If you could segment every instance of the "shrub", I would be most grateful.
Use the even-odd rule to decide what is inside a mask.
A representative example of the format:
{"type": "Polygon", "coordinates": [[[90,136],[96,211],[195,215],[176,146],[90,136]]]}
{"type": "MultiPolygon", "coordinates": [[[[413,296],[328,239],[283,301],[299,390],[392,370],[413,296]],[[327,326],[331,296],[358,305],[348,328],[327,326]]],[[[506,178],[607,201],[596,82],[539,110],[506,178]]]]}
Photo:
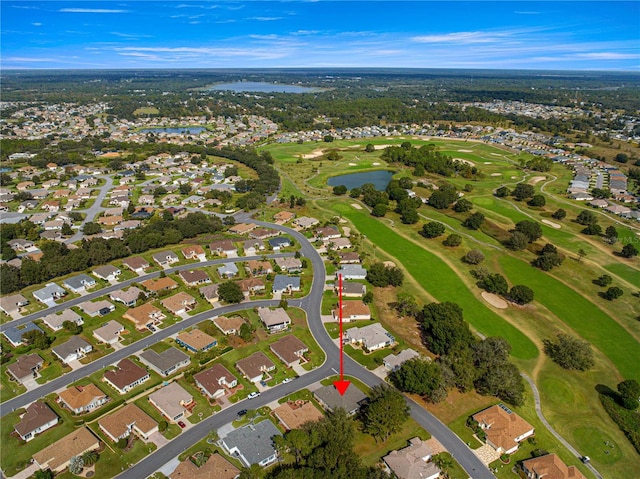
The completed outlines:
{"type": "Polygon", "coordinates": [[[560,208],[552,214],[552,218],[556,219],[557,220],[561,220],[565,218],[566,216],[566,212],[565,210],[560,208]]]}
{"type": "Polygon", "coordinates": [[[544,348],[544,352],[555,362],[565,369],[574,369],[584,371],[591,368],[594,364],[593,352],[589,344],[579,339],[563,333],[557,334],[557,341],[543,340],[544,348]]]}
{"type": "Polygon", "coordinates": [[[604,287],[609,286],[612,282],[612,278],[609,274],[604,274],[597,278],[597,279],[593,280],[593,283],[599,286],[604,287]]]}
{"type": "Polygon", "coordinates": [[[465,255],[463,259],[466,263],[474,265],[480,264],[483,260],[484,262],[484,257],[483,253],[479,250],[474,249],[470,251],[465,255]]]}
{"type": "Polygon", "coordinates": [[[501,275],[497,273],[488,275],[478,282],[478,286],[486,290],[487,292],[502,295],[506,295],[508,291],[508,285],[506,279],[501,275]]]}
{"type": "Polygon", "coordinates": [[[527,304],[534,300],[534,293],[532,289],[525,285],[516,285],[511,288],[509,294],[509,298],[514,302],[518,304],[527,304]]]}
{"type": "Polygon", "coordinates": [[[442,235],[445,231],[445,226],[441,223],[434,221],[424,224],[421,233],[423,237],[430,238],[434,238],[442,235]]]}
{"type": "Polygon", "coordinates": [[[456,234],[451,234],[443,241],[443,245],[446,246],[451,247],[455,247],[459,246],[462,242],[462,238],[460,235],[456,234]]]}
{"type": "Polygon", "coordinates": [[[479,229],[483,222],[485,218],[482,213],[476,212],[467,218],[462,224],[464,227],[475,230],[479,229]]]}
{"type": "Polygon", "coordinates": [[[528,201],[528,205],[534,207],[543,207],[546,205],[546,201],[543,195],[535,195],[528,201]]]}
{"type": "Polygon", "coordinates": [[[631,258],[638,255],[638,251],[636,247],[630,243],[624,246],[620,254],[622,257],[627,258],[631,258]]]}
{"type": "Polygon", "coordinates": [[[453,210],[457,212],[465,212],[469,211],[473,208],[473,204],[468,200],[463,198],[454,203],[453,210]]]}
{"type": "Polygon", "coordinates": [[[620,288],[615,286],[614,287],[610,287],[607,291],[603,293],[603,297],[608,300],[612,301],[618,298],[623,295],[623,290],[620,288]]]}

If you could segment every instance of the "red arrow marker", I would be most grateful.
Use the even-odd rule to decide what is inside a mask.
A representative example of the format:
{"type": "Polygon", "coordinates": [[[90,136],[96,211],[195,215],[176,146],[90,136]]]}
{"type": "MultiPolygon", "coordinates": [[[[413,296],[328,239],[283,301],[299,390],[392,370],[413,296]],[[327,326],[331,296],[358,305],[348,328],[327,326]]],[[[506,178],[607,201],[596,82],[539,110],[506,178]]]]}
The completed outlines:
{"type": "Polygon", "coordinates": [[[350,381],[344,380],[343,341],[343,316],[342,293],[342,275],[340,274],[338,275],[339,287],[339,334],[340,356],[340,381],[334,381],[334,385],[340,394],[340,395],[344,395],[350,384],[350,381]]]}

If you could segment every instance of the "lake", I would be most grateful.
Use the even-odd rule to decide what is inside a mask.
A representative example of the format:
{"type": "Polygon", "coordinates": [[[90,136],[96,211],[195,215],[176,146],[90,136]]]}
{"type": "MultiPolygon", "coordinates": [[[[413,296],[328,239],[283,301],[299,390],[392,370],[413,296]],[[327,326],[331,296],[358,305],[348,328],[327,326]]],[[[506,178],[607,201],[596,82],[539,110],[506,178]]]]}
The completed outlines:
{"type": "Polygon", "coordinates": [[[183,134],[199,134],[206,130],[206,128],[197,126],[191,126],[189,127],[158,127],[141,129],[140,132],[147,133],[160,133],[183,134]]]}
{"type": "Polygon", "coordinates": [[[321,91],[323,90],[319,88],[305,87],[294,85],[276,84],[264,82],[234,82],[230,83],[217,84],[207,88],[210,90],[224,91],[243,92],[279,93],[294,93],[298,94],[303,93],[309,93],[321,91]]]}
{"type": "Polygon", "coordinates": [[[391,180],[394,172],[385,170],[377,170],[373,171],[363,172],[330,177],[327,182],[329,186],[335,186],[344,185],[350,190],[361,186],[367,183],[373,183],[377,191],[384,191],[391,180]]]}

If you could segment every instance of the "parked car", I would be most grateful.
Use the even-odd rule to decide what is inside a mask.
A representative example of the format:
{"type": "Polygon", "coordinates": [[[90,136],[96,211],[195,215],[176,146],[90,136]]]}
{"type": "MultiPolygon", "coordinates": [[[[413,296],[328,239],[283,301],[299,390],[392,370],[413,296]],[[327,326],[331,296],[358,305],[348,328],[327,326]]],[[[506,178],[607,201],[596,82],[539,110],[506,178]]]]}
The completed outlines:
{"type": "Polygon", "coordinates": [[[257,397],[261,395],[260,394],[259,392],[252,392],[247,396],[249,400],[257,397]]]}
{"type": "Polygon", "coordinates": [[[246,415],[248,411],[246,410],[248,409],[243,409],[238,412],[238,416],[242,416],[246,415]]]}
{"type": "Polygon", "coordinates": [[[263,387],[267,387],[267,383],[264,381],[260,381],[260,383],[263,387]]]}
{"type": "Polygon", "coordinates": [[[294,379],[290,378],[286,378],[281,382],[284,384],[291,382],[294,379]]]}
{"type": "Polygon", "coordinates": [[[180,428],[184,429],[186,426],[186,424],[182,421],[178,421],[178,426],[179,424],[180,428]]]}

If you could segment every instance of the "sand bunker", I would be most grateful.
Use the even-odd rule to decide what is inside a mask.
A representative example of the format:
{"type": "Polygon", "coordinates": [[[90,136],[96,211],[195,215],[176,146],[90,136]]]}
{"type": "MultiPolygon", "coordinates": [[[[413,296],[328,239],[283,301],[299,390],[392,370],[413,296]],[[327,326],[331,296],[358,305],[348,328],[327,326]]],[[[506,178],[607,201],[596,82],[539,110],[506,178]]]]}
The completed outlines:
{"type": "Polygon", "coordinates": [[[472,150],[466,149],[458,149],[457,151],[459,152],[472,153],[472,150]]]}
{"type": "Polygon", "coordinates": [[[374,149],[377,150],[384,149],[388,147],[392,146],[394,145],[388,144],[383,144],[381,145],[374,145],[374,149]]]}
{"type": "Polygon", "coordinates": [[[483,299],[496,308],[501,309],[505,309],[508,307],[508,303],[505,300],[494,294],[485,291],[481,293],[483,299]]]}
{"type": "MultiPolygon", "coordinates": [[[[350,237],[351,228],[344,226],[343,229],[343,235],[346,237],[350,237]]],[[[342,218],[341,218],[341,222],[345,222],[348,221],[342,218]]]]}
{"type": "Polygon", "coordinates": [[[357,203],[353,203],[350,205],[356,209],[361,210],[362,208],[363,207],[359,204],[357,203]]]}
{"type": "Polygon", "coordinates": [[[319,157],[323,155],[324,154],[324,150],[322,149],[315,149],[317,150],[313,150],[311,153],[305,154],[302,155],[302,158],[306,159],[310,159],[319,157]]]}
{"type": "Polygon", "coordinates": [[[511,179],[517,179],[517,177],[515,176],[511,176],[511,179]]]}
{"type": "Polygon", "coordinates": [[[494,177],[501,176],[503,175],[500,173],[492,173],[490,176],[494,177]]]}
{"type": "Polygon", "coordinates": [[[543,180],[547,178],[544,176],[536,176],[532,178],[531,178],[528,183],[532,185],[534,185],[543,180]]]}
{"type": "Polygon", "coordinates": [[[393,268],[396,267],[395,263],[392,261],[384,261],[383,263],[385,267],[393,268]]]}
{"type": "Polygon", "coordinates": [[[493,163],[491,162],[484,162],[485,165],[489,165],[493,163]]]}
{"type": "Polygon", "coordinates": [[[355,163],[350,162],[352,163],[348,163],[348,166],[357,166],[357,164],[355,163]]]}
{"type": "Polygon", "coordinates": [[[498,156],[502,156],[502,155],[498,153],[492,152],[491,155],[498,156]]]}
{"type": "Polygon", "coordinates": [[[546,225],[556,229],[560,229],[561,227],[561,225],[546,219],[542,219],[541,222],[546,225]]]}
{"type": "Polygon", "coordinates": [[[467,164],[471,166],[475,166],[475,162],[474,164],[472,161],[460,158],[453,158],[453,161],[456,161],[467,164]]]}
{"type": "Polygon", "coordinates": [[[374,166],[378,166],[381,164],[379,162],[375,162],[371,164],[374,166]]]}

